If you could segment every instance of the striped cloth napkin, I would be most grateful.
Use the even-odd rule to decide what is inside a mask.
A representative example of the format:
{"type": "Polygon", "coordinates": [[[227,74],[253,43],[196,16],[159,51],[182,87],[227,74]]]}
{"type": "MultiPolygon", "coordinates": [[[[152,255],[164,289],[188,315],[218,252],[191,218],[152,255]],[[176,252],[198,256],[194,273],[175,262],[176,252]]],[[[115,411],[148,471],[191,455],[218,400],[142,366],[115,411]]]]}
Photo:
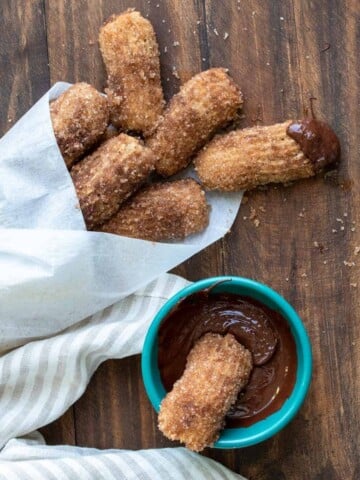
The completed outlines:
{"type": "Polygon", "coordinates": [[[55,479],[59,480],[112,479],[137,479],[142,480],[159,479],[188,480],[193,478],[198,480],[225,479],[244,479],[214,461],[183,448],[171,448],[134,451],[120,450],[102,450],[68,446],[46,446],[42,436],[34,430],[53,421],[65,412],[83,393],[92,374],[103,361],[112,358],[121,358],[140,353],[148,326],[155,314],[165,301],[190,282],[174,275],[164,274],[155,281],[103,311],[72,326],[53,336],[30,342],[0,356],[0,480],[32,480],[55,479]]]}

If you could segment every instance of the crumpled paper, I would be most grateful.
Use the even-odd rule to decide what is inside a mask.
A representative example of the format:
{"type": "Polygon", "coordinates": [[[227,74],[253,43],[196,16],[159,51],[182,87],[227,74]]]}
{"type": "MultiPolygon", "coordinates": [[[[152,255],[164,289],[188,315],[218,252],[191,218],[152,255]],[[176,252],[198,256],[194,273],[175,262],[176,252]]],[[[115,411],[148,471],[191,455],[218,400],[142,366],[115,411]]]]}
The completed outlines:
{"type": "Polygon", "coordinates": [[[71,179],[57,145],[52,128],[48,103],[71,85],[61,82],[53,86],[13,127],[0,141],[0,350],[8,349],[25,343],[32,339],[44,337],[58,332],[114,303],[150,282],[225,235],[232,225],[241,202],[242,193],[207,193],[208,202],[211,206],[210,224],[204,232],[190,237],[181,242],[158,243],[107,234],[86,231],[85,225],[71,179]]]}

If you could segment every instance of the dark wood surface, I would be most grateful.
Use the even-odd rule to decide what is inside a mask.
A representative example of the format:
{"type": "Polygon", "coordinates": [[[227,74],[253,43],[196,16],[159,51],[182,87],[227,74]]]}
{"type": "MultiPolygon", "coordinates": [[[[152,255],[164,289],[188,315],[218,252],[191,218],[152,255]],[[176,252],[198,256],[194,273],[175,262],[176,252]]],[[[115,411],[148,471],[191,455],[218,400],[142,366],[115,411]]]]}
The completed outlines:
{"type": "MultiPolygon", "coordinates": [[[[92,82],[99,90],[105,86],[105,75],[97,43],[98,28],[109,15],[134,6],[153,21],[160,43],[163,82],[167,98],[177,91],[180,83],[199,71],[212,66],[226,66],[244,91],[245,99],[243,125],[266,124],[300,116],[313,104],[316,116],[329,121],[337,131],[342,143],[342,162],[337,174],[301,182],[289,187],[274,187],[250,193],[231,231],[225,238],[177,268],[176,272],[192,280],[224,273],[250,277],[271,285],[293,304],[304,320],[312,341],[314,357],[314,374],[309,396],[296,419],[276,437],[255,447],[232,451],[209,450],[205,453],[253,480],[277,479],[356,480],[360,478],[359,446],[360,442],[360,346],[359,257],[354,254],[355,247],[360,244],[360,194],[357,185],[360,180],[360,85],[359,81],[360,7],[358,0],[276,0],[272,1],[202,0],[140,1],[1,0],[0,69],[1,80],[0,127],[2,134],[57,80],[92,82]],[[343,262],[356,262],[352,267],[343,262]],[[261,222],[256,228],[254,218],[261,222]]],[[[42,430],[49,443],[65,443],[104,448],[148,448],[172,445],[156,429],[156,418],[143,390],[138,356],[120,361],[108,361],[98,369],[81,399],[60,419],[42,430]]]]}

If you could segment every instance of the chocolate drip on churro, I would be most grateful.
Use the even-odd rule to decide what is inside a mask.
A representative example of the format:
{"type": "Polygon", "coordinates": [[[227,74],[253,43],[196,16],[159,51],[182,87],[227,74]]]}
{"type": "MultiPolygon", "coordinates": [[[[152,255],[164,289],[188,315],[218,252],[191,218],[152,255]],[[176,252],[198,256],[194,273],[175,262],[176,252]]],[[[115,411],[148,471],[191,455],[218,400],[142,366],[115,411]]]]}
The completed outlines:
{"type": "Polygon", "coordinates": [[[305,118],[305,119],[293,122],[288,127],[286,133],[299,144],[302,151],[312,162],[315,172],[318,172],[324,168],[337,162],[340,156],[340,144],[336,135],[329,125],[314,118],[305,118]]]}

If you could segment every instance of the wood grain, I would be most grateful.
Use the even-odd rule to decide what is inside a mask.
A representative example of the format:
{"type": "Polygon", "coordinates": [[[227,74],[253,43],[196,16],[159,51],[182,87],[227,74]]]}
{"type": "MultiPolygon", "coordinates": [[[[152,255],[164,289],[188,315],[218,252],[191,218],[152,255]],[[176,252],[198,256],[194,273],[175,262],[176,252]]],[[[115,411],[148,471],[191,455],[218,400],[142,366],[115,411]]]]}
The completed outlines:
{"type": "MultiPolygon", "coordinates": [[[[1,13],[5,27],[0,31],[0,69],[2,73],[0,129],[4,133],[10,125],[6,118],[17,119],[49,87],[49,80],[87,81],[102,89],[105,83],[105,75],[97,43],[99,25],[110,15],[131,7],[137,8],[153,22],[160,43],[163,85],[168,99],[178,90],[179,84],[202,69],[212,66],[225,66],[241,86],[246,100],[241,125],[265,124],[303,116],[313,102],[314,115],[329,121],[339,135],[342,146],[342,162],[336,174],[304,181],[288,187],[272,187],[250,192],[229,235],[177,268],[176,272],[192,280],[225,273],[250,277],[271,285],[291,302],[303,318],[312,341],[314,358],[313,384],[304,406],[294,421],[275,438],[245,450],[223,451],[209,449],[205,453],[253,480],[304,479],[328,480],[360,478],[358,447],[360,440],[360,375],[359,280],[360,257],[354,254],[355,247],[360,245],[360,193],[356,186],[360,179],[359,147],[360,91],[358,59],[360,8],[358,0],[325,0],[313,1],[289,0],[268,2],[227,0],[105,1],[35,0],[31,1],[0,2],[1,13]],[[350,268],[344,261],[357,264],[350,268]],[[261,221],[257,229],[254,217],[261,221]]],[[[105,362],[96,372],[86,392],[70,412],[43,431],[50,443],[64,442],[104,448],[145,448],[172,445],[156,429],[156,417],[143,390],[138,356],[118,361],[105,362]]]]}
{"type": "Polygon", "coordinates": [[[49,87],[48,61],[46,35],[44,16],[44,9],[42,0],[35,0],[31,2],[14,2],[10,0],[0,1],[1,35],[0,75],[1,82],[0,123],[0,132],[4,133],[32,106],[49,87]]]}
{"type": "Polygon", "coordinates": [[[74,417],[74,410],[71,406],[60,418],[48,425],[42,428],[41,431],[42,435],[46,438],[47,443],[53,444],[76,445],[76,437],[74,417]]]}

